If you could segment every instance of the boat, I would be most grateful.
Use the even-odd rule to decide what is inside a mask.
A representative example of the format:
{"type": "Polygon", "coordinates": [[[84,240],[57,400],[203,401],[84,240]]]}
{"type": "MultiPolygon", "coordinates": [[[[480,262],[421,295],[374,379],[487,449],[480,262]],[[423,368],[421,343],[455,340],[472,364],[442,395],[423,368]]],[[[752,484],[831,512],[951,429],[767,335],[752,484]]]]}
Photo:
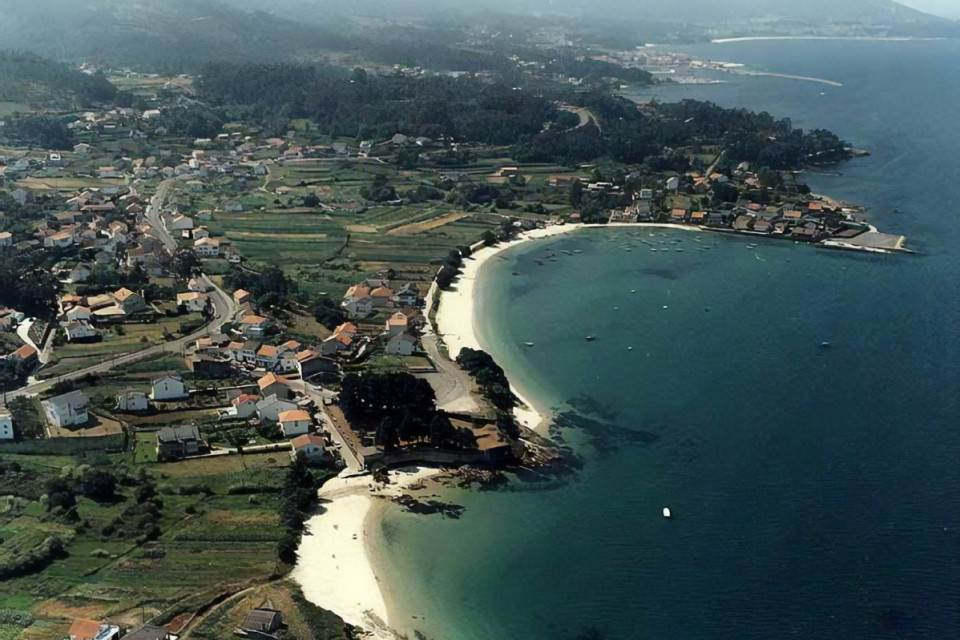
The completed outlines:
{"type": "Polygon", "coordinates": [[[535,343],[527,341],[529,342],[524,342],[524,345],[528,347],[533,347],[535,343]]]}
{"type": "Polygon", "coordinates": [[[831,346],[830,342],[826,341],[822,341],[820,345],[821,348],[828,348],[831,346]]]}
{"type": "Polygon", "coordinates": [[[627,350],[632,352],[633,348],[632,346],[628,346],[627,350]]]}
{"type": "Polygon", "coordinates": [[[587,335],[585,339],[588,341],[594,341],[596,338],[596,336],[592,335],[587,335]]]}
{"type": "Polygon", "coordinates": [[[574,254],[578,254],[583,253],[583,251],[578,249],[573,251],[574,254]]]}
{"type": "Polygon", "coordinates": [[[663,517],[669,519],[672,517],[672,513],[669,507],[664,507],[662,511],[663,517]]]}
{"type": "Polygon", "coordinates": [[[657,252],[658,250],[657,248],[653,247],[651,247],[650,250],[652,252],[657,252]]]}

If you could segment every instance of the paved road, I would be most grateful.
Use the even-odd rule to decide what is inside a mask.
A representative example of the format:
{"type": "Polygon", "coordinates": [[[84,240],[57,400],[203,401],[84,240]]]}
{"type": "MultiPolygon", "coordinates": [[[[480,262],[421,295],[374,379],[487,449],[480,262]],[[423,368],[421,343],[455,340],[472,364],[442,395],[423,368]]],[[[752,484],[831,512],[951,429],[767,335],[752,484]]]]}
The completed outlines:
{"type": "Polygon", "coordinates": [[[447,359],[439,350],[437,336],[431,329],[421,339],[422,346],[436,366],[437,372],[417,375],[427,380],[435,391],[438,407],[444,410],[454,412],[475,413],[481,410],[471,394],[473,383],[469,374],[447,359]]]}
{"type": "MultiPolygon", "coordinates": [[[[233,318],[237,309],[232,297],[218,287],[204,274],[198,274],[198,279],[208,288],[214,310],[211,320],[202,328],[184,337],[132,353],[125,354],[84,369],[31,384],[6,394],[7,399],[23,395],[31,395],[44,391],[58,382],[73,380],[92,374],[106,373],[115,368],[165,353],[178,353],[188,344],[218,331],[221,325],[233,318]]],[[[172,188],[173,180],[164,180],[159,186],[147,210],[148,221],[155,230],[163,243],[172,253],[177,247],[177,242],[163,225],[160,219],[160,212],[164,202],[172,188]]]]}

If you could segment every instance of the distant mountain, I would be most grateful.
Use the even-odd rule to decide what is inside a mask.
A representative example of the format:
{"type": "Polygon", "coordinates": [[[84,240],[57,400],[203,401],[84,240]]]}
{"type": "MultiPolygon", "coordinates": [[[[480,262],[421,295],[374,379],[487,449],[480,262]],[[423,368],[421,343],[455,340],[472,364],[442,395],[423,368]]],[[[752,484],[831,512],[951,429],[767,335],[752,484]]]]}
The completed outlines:
{"type": "Polygon", "coordinates": [[[290,58],[306,50],[316,50],[325,46],[344,47],[347,41],[335,33],[315,26],[310,27],[263,12],[240,11],[217,0],[30,0],[0,0],[0,48],[32,52],[62,60],[98,60],[129,64],[192,63],[214,60],[243,59],[276,60],[290,58]]]}
{"type": "Polygon", "coordinates": [[[288,16],[299,15],[307,19],[316,16],[355,14],[371,16],[390,16],[395,18],[413,14],[419,16],[449,12],[464,14],[491,11],[513,13],[586,15],[597,19],[614,18],[650,19],[670,23],[687,23],[709,26],[726,22],[743,22],[763,20],[786,20],[848,22],[893,25],[916,23],[941,22],[945,20],[907,7],[892,0],[485,0],[467,3],[460,0],[368,0],[347,5],[340,0],[277,0],[267,3],[257,0],[224,0],[229,4],[249,10],[258,9],[279,13],[288,16]]]}

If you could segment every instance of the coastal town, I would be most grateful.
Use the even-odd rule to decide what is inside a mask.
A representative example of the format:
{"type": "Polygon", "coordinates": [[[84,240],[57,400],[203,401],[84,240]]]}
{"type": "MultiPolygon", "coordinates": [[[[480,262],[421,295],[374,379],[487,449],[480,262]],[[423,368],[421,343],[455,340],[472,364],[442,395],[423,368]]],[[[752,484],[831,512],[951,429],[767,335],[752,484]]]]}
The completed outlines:
{"type": "MultiPolygon", "coordinates": [[[[721,138],[653,148],[643,163],[545,159],[553,129],[594,137],[614,124],[604,108],[674,125],[698,118],[657,105],[553,100],[538,106],[550,114],[539,149],[398,127],[371,137],[322,134],[308,118],[289,118],[274,130],[240,119],[183,122],[201,110],[199,78],[84,65],[78,73],[110,79],[130,99],[35,117],[59,122],[56,144],[23,143],[24,117],[0,118],[0,349],[0,540],[0,579],[27,596],[35,612],[10,623],[72,640],[153,639],[180,637],[275,637],[284,630],[331,625],[330,638],[347,637],[344,625],[310,608],[289,576],[323,482],[344,482],[355,492],[396,500],[434,514],[445,508],[401,496],[388,471],[415,466],[443,469],[461,482],[496,482],[505,467],[550,471],[563,465],[563,452],[548,441],[537,412],[513,393],[502,369],[471,340],[444,327],[444,309],[467,291],[463,264],[514,241],[589,227],[685,228],[828,248],[881,253],[908,252],[905,237],[880,232],[866,220],[864,208],[811,193],[795,155],[814,167],[858,154],[827,136],[783,149],[773,134],[758,137],[784,170],[740,158],[721,138]],[[217,569],[225,555],[237,561],[221,574],[217,569]]],[[[427,82],[430,74],[405,66],[391,81],[427,82]]],[[[705,118],[741,118],[718,108],[685,105],[705,118]]],[[[383,69],[355,69],[353,82],[365,82],[383,69]]],[[[368,628],[375,619],[359,612],[346,623],[368,628]]]]}

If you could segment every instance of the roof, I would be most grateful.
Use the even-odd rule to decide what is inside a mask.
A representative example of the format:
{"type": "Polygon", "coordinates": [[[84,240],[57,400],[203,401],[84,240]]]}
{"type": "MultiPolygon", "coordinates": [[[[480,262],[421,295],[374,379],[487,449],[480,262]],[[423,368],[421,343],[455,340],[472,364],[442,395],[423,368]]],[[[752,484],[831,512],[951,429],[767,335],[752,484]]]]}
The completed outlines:
{"type": "Polygon", "coordinates": [[[274,357],[278,355],[278,348],[274,346],[270,345],[263,345],[257,352],[257,356],[270,357],[274,357]]]}
{"type": "Polygon", "coordinates": [[[268,318],[251,314],[244,317],[241,322],[246,325],[251,325],[262,324],[268,322],[268,318]]]}
{"type": "Polygon", "coordinates": [[[258,385],[261,390],[272,385],[276,383],[284,384],[285,385],[289,384],[285,378],[280,377],[273,373],[269,373],[258,380],[258,385]]]}
{"type": "Polygon", "coordinates": [[[237,289],[233,294],[234,299],[239,299],[251,295],[250,292],[243,289],[237,289]]]}
{"type": "Polygon", "coordinates": [[[308,421],[310,421],[310,414],[306,411],[302,409],[292,409],[294,410],[284,411],[278,415],[279,422],[308,421]]]}
{"type": "Polygon", "coordinates": [[[392,290],[386,287],[381,286],[374,289],[370,292],[370,296],[375,297],[391,297],[393,294],[392,290]]]}
{"type": "Polygon", "coordinates": [[[86,619],[75,619],[71,625],[69,635],[76,640],[93,640],[98,634],[102,623],[98,621],[86,619]]]}
{"type": "Polygon", "coordinates": [[[231,404],[236,407],[243,404],[247,402],[256,402],[259,400],[256,396],[248,394],[241,394],[232,400],[231,404]]]}
{"type": "Polygon", "coordinates": [[[393,325],[402,326],[406,326],[408,323],[408,316],[403,313],[399,311],[395,313],[388,319],[387,324],[388,326],[393,325]]]}
{"type": "Polygon", "coordinates": [[[124,636],[124,640],[162,640],[167,637],[167,632],[164,628],[151,625],[144,625],[144,626],[124,636]]]}
{"type": "Polygon", "coordinates": [[[228,344],[227,349],[232,350],[243,350],[245,346],[244,342],[233,341],[228,344]]]}
{"type": "Polygon", "coordinates": [[[132,291],[124,287],[115,292],[114,296],[118,301],[122,302],[134,295],[138,295],[132,291]]]}
{"type": "Polygon", "coordinates": [[[195,425],[186,425],[177,427],[164,427],[157,432],[157,440],[160,442],[177,442],[187,440],[200,440],[199,428],[195,425]]]}
{"type": "Polygon", "coordinates": [[[344,297],[347,298],[364,298],[370,295],[371,291],[369,287],[363,284],[358,284],[350,287],[347,291],[344,297]]]}
{"type": "Polygon", "coordinates": [[[671,217],[684,217],[686,213],[687,212],[683,209],[673,209],[671,212],[671,217]]]}
{"type": "Polygon", "coordinates": [[[36,348],[30,345],[23,345],[10,355],[21,359],[26,359],[33,356],[37,356],[38,352],[36,348]]]}
{"type": "Polygon", "coordinates": [[[315,434],[303,434],[292,439],[291,442],[293,449],[299,449],[308,446],[308,445],[323,446],[324,442],[323,438],[315,434]]]}
{"type": "Polygon", "coordinates": [[[357,329],[356,325],[350,322],[347,322],[340,325],[334,330],[333,334],[345,333],[356,333],[358,329],[357,329]]]}
{"type": "Polygon", "coordinates": [[[207,294],[199,292],[189,292],[177,294],[177,300],[180,301],[205,300],[208,298],[207,294]]]}
{"type": "Polygon", "coordinates": [[[245,630],[271,632],[281,624],[282,617],[279,611],[268,609],[252,609],[246,616],[241,627],[245,630]]]}
{"type": "Polygon", "coordinates": [[[301,363],[307,360],[319,357],[322,355],[311,349],[296,354],[296,360],[301,363]]]}

